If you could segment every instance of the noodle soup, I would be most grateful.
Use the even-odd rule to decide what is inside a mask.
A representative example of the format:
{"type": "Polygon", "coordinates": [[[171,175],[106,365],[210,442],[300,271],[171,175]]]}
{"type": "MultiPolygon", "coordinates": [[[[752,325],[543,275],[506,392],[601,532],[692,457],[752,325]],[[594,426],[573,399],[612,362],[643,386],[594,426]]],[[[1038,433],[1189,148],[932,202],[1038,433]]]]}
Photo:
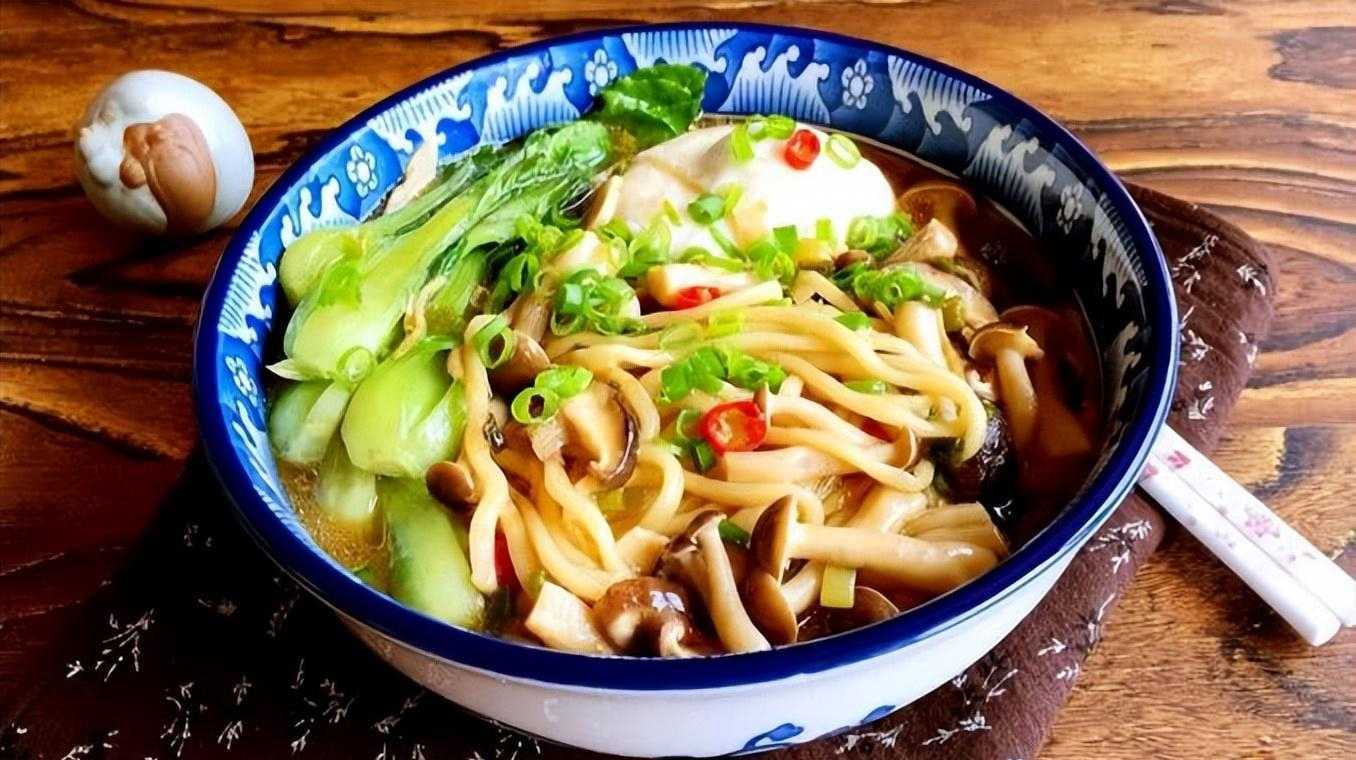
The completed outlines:
{"type": "Polygon", "coordinates": [[[373,586],[421,612],[450,623],[574,652],[679,657],[765,650],[883,620],[968,582],[1003,560],[1078,489],[1099,446],[1101,403],[1097,356],[1060,273],[1010,217],[954,180],[908,158],[781,116],[698,121],[701,71],[663,65],[637,71],[609,88],[597,113],[435,170],[418,155],[379,215],[354,228],[313,231],[287,248],[279,274],[294,309],[284,338],[270,420],[270,437],[300,519],[323,548],[373,586]]]}

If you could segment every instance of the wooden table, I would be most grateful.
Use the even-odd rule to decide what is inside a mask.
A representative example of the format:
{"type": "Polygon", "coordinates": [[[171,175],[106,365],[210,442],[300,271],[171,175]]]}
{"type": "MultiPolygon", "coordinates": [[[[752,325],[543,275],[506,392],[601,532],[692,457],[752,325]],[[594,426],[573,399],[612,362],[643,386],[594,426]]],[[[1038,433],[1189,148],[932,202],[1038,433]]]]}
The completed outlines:
{"type": "MultiPolygon", "coordinates": [[[[963,67],[1028,99],[1071,127],[1125,177],[1215,209],[1273,247],[1281,266],[1279,316],[1218,459],[1326,551],[1356,565],[1356,145],[1356,6],[1349,2],[1224,2],[1168,0],[1135,3],[883,2],[720,0],[663,5],[650,0],[467,0],[409,13],[395,0],[351,3],[244,0],[223,11],[196,0],[84,0],[59,5],[8,0],[0,5],[0,708],[11,701],[21,672],[48,666],[42,644],[124,559],[196,441],[189,386],[190,339],[200,291],[230,232],[229,228],[184,244],[138,243],[99,221],[72,175],[70,126],[101,85],[127,68],[169,68],[207,81],[238,110],[254,141],[260,192],[317,137],[378,97],[439,69],[508,45],[583,28],[674,18],[754,19],[806,25],[886,40],[963,67]]],[[[1351,757],[1356,751],[1356,637],[1349,631],[1323,650],[1309,650],[1192,540],[1179,531],[1145,569],[1111,622],[1055,732],[1045,757],[1351,757]]]]}

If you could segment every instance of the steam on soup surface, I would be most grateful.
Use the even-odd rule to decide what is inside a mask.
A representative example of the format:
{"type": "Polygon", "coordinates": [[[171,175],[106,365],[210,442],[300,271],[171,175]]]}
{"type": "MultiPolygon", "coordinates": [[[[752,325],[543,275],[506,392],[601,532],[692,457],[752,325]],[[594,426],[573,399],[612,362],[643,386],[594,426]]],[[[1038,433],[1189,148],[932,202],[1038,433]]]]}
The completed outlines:
{"type": "Polygon", "coordinates": [[[579,653],[687,656],[763,650],[885,619],[984,574],[1048,519],[1084,479],[1100,434],[1099,368],[1079,312],[1033,240],[997,207],[919,162],[783,116],[700,120],[701,70],[661,64],[613,83],[586,117],[465,158],[436,172],[413,171],[376,216],[355,227],[312,231],[287,248],[279,272],[293,310],[282,343],[269,421],[272,443],[300,519],[322,547],[366,582],[413,608],[450,623],[579,653]]]}

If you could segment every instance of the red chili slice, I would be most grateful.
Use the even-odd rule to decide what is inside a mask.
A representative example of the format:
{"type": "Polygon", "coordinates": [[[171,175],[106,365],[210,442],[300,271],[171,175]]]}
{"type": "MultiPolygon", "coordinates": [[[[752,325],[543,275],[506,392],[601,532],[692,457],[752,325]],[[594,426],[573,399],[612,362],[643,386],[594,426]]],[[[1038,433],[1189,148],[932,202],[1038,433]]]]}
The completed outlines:
{"type": "Polygon", "coordinates": [[[686,309],[704,304],[721,296],[720,288],[704,286],[693,286],[677,291],[672,306],[677,309],[686,309]]]}
{"type": "Polygon", "coordinates": [[[801,129],[793,133],[786,143],[784,150],[784,161],[794,169],[803,170],[809,167],[815,160],[820,153],[821,147],[818,137],[812,131],[801,129]]]}
{"type": "Polygon", "coordinates": [[[497,584],[502,588],[509,588],[516,589],[520,587],[508,547],[506,536],[501,532],[497,532],[495,539],[495,567],[497,584]]]}
{"type": "Polygon", "coordinates": [[[766,421],[759,407],[752,400],[741,400],[718,405],[708,410],[699,422],[700,433],[719,455],[731,451],[749,451],[757,448],[765,439],[767,431],[766,421]]]}

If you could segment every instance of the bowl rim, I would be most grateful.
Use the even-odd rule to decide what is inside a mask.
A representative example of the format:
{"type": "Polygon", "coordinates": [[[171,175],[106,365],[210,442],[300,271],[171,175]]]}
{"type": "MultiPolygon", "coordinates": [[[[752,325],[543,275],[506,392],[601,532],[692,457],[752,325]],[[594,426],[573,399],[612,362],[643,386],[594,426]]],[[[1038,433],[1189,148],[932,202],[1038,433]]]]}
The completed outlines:
{"type": "Polygon", "coordinates": [[[193,374],[195,406],[207,459],[227,493],[242,523],[273,561],[317,598],[346,617],[414,649],[447,662],[504,677],[576,688],[650,692],[737,687],[817,673],[882,656],[967,622],[1006,599],[1078,549],[1111,514],[1132,487],[1165,420],[1173,394],[1178,361],[1177,310],[1166,261],[1149,224],[1121,182],[1082,141],[1037,108],[989,82],[944,63],[888,44],[810,28],[731,21],[646,24],[587,30],[512,47],[454,65],[392,93],[333,129],[287,168],[257,200],[232,237],[214,269],[195,328],[193,374]],[[318,160],[377,115],[422,90],[466,72],[565,44],[630,33],[721,29],[805,37],[900,57],[982,90],[1007,109],[1023,114],[1038,135],[1051,137],[1067,152],[1069,161],[1097,183],[1125,223],[1127,235],[1141,252],[1146,283],[1142,291],[1149,324],[1156,326],[1143,355],[1147,363],[1143,408],[1130,422],[1102,470],[1067,509],[1005,561],[974,581],[893,619],[837,635],[763,652],[689,659],[670,659],[586,655],[552,650],[467,630],[430,618],[369,587],[304,542],[278,518],[255,491],[250,474],[228,439],[228,425],[219,402],[217,326],[233,268],[222,263],[238,261],[251,235],[261,227],[286,193],[318,160]]]}

